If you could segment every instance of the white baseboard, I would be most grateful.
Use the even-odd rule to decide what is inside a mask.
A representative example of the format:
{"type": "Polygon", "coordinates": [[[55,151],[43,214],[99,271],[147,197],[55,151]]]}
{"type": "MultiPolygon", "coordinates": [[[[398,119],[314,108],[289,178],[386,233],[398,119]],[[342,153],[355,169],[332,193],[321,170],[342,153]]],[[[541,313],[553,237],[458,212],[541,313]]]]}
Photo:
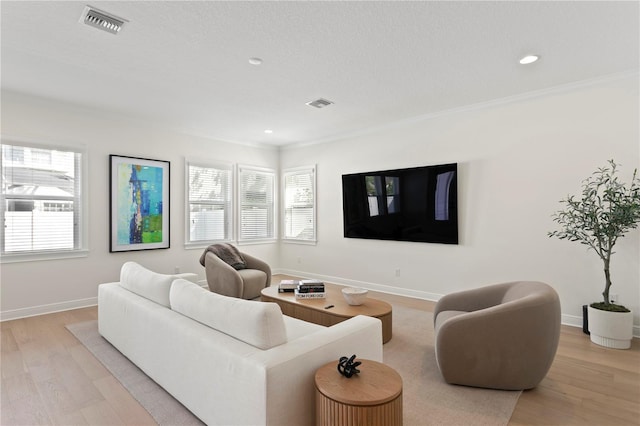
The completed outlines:
{"type": "Polygon", "coordinates": [[[583,321],[582,316],[576,316],[572,315],[562,314],[561,317],[561,324],[575,327],[582,328],[583,324],[583,321]]]}
{"type": "Polygon", "coordinates": [[[401,288],[355,280],[348,279],[293,270],[278,270],[278,273],[298,277],[302,277],[312,279],[318,279],[322,281],[347,286],[351,286],[365,288],[374,291],[391,294],[433,301],[437,301],[443,295],[416,290],[414,290],[401,288]]]}
{"type": "MultiPolygon", "coordinates": [[[[315,274],[302,271],[283,269],[279,269],[272,272],[275,274],[281,274],[299,277],[318,279],[327,282],[348,286],[355,286],[385,293],[422,299],[436,302],[444,295],[416,290],[407,289],[377,284],[354,280],[344,279],[344,278],[315,274]]],[[[573,315],[561,314],[561,324],[574,327],[582,328],[582,317],[573,315]]],[[[633,331],[633,337],[640,337],[640,326],[634,324],[633,331]]]]}
{"type": "Polygon", "coordinates": [[[0,321],[4,321],[17,319],[41,315],[64,311],[81,308],[93,306],[97,305],[97,297],[88,298],[52,304],[50,304],[23,308],[5,311],[0,312],[0,321]]]}

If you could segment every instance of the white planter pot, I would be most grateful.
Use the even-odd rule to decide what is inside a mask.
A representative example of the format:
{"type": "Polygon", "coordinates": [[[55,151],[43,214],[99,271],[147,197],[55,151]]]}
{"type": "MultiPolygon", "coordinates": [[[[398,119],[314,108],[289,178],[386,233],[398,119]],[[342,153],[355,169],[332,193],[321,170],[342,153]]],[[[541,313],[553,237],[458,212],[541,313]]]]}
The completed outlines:
{"type": "Polygon", "coordinates": [[[618,349],[630,349],[633,329],[633,312],[628,312],[624,313],[618,312],[612,312],[595,309],[589,306],[588,311],[588,318],[590,337],[592,342],[601,346],[618,349]]]}

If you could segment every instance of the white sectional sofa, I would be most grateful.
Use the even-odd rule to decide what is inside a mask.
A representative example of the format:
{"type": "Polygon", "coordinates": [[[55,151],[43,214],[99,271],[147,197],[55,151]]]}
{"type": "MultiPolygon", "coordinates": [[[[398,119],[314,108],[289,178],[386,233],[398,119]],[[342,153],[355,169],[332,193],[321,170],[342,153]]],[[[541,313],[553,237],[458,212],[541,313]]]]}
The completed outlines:
{"type": "Polygon", "coordinates": [[[212,293],[196,284],[174,276],[155,273],[133,262],[128,262],[122,266],[120,282],[99,285],[98,305],[100,334],[148,375],[208,425],[312,425],[315,418],[314,373],[322,364],[355,354],[360,358],[382,361],[381,322],[375,318],[359,316],[330,327],[325,327],[284,316],[277,304],[237,299],[212,293]]]}

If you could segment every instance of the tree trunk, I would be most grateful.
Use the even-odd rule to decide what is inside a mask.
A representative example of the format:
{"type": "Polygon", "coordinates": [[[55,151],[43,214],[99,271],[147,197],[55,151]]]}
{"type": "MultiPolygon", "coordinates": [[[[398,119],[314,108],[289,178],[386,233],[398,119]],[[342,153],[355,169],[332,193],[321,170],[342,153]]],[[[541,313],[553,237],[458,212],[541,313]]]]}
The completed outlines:
{"type": "Polygon", "coordinates": [[[610,275],[610,259],[606,258],[608,259],[604,259],[604,271],[606,282],[604,291],[602,294],[604,298],[604,301],[605,305],[609,305],[610,301],[609,296],[609,290],[612,284],[611,282],[610,275]]]}

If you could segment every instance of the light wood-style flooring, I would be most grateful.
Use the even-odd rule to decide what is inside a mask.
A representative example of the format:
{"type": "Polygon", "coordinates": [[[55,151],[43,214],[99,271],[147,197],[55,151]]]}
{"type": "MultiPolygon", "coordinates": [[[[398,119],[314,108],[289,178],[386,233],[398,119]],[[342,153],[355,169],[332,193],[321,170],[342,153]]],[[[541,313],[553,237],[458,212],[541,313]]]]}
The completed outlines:
{"type": "MultiPolygon", "coordinates": [[[[589,336],[583,333],[582,329],[562,325],[559,346],[550,371],[537,388],[523,392],[508,425],[595,425],[599,426],[620,425],[640,425],[640,339],[634,338],[630,350],[607,349],[591,343],[589,336]]],[[[371,292],[371,296],[412,308],[433,312],[435,302],[371,292]]]]}
{"type": "MultiPolygon", "coordinates": [[[[1,386],[0,425],[155,425],[151,417],[73,335],[66,330],[65,325],[97,319],[97,307],[80,309],[5,322],[1,322],[1,386]]],[[[618,350],[606,349],[593,344],[581,329],[563,326],[558,351],[549,374],[536,389],[522,393],[509,425],[640,425],[640,339],[634,339],[631,350],[618,350]]],[[[432,312],[434,302],[372,292],[371,296],[396,304],[432,312]]],[[[276,276],[275,283],[285,276],[276,276]]]]}

